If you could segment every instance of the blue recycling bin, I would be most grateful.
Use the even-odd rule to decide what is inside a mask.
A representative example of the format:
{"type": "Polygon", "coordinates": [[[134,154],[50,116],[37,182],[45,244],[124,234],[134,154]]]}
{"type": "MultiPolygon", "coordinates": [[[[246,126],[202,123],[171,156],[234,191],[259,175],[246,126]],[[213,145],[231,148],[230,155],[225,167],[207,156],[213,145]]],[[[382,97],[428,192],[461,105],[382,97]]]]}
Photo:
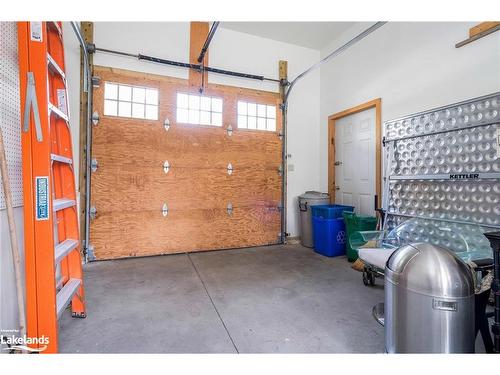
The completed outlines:
{"type": "Polygon", "coordinates": [[[330,257],[345,255],[346,251],[346,245],[347,239],[344,220],[341,213],[345,211],[353,212],[354,207],[342,205],[319,205],[317,206],[311,206],[312,214],[313,237],[314,249],[317,253],[330,257]]]}

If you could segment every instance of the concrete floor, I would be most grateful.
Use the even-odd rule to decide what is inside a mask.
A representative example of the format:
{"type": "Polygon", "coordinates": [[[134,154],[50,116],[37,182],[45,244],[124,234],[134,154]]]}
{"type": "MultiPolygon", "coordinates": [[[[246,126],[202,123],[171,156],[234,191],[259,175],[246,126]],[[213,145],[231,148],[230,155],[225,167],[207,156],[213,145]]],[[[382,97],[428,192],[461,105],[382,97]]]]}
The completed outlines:
{"type": "Polygon", "coordinates": [[[245,249],[162,256],[89,263],[84,268],[88,315],[87,319],[72,319],[68,310],[61,319],[59,343],[60,352],[103,353],[321,353],[359,352],[383,353],[384,330],[371,316],[372,305],[383,301],[382,280],[377,280],[378,285],[372,288],[363,286],[360,273],[352,270],[344,257],[327,258],[299,245],[288,245],[245,249]]]}

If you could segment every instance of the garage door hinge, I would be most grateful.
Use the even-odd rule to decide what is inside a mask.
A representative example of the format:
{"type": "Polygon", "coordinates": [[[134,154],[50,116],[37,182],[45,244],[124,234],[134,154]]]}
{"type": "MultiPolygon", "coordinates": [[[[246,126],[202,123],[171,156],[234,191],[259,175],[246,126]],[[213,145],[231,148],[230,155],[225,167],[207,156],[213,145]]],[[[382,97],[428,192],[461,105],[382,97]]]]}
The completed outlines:
{"type": "Polygon", "coordinates": [[[166,204],[165,202],[162,208],[162,213],[164,217],[167,217],[169,209],[168,208],[167,202],[166,204]]]}
{"type": "Polygon", "coordinates": [[[233,132],[233,129],[231,125],[230,124],[227,128],[227,132],[228,136],[232,136],[233,132]]]}
{"type": "Polygon", "coordinates": [[[231,202],[230,201],[227,205],[227,214],[230,216],[232,216],[233,212],[233,207],[231,202]]]}
{"type": "Polygon", "coordinates": [[[168,160],[166,160],[163,165],[164,174],[165,173],[167,174],[168,173],[170,169],[170,165],[168,160]]]}
{"type": "Polygon", "coordinates": [[[278,173],[280,177],[281,176],[283,175],[283,165],[280,165],[278,169],[278,173]]]}
{"type": "Polygon", "coordinates": [[[97,214],[97,210],[95,206],[91,206],[90,208],[89,215],[92,220],[94,220],[96,218],[97,214]]]}
{"type": "Polygon", "coordinates": [[[92,115],[92,122],[95,127],[98,123],[100,119],[99,113],[96,111],[94,111],[92,115]]]}
{"type": "Polygon", "coordinates": [[[291,234],[287,232],[283,233],[282,232],[278,233],[278,239],[279,243],[286,244],[287,240],[287,237],[291,236],[289,235],[291,234]]]}
{"type": "Polygon", "coordinates": [[[86,247],[86,257],[87,261],[94,261],[96,259],[94,251],[94,246],[90,244],[86,247]]]}
{"type": "Polygon", "coordinates": [[[227,167],[227,171],[228,175],[232,175],[233,171],[233,167],[231,163],[229,163],[227,167]]]}
{"type": "Polygon", "coordinates": [[[268,211],[278,211],[278,212],[282,210],[283,208],[282,204],[280,203],[276,206],[269,206],[267,207],[268,211]]]}
{"type": "Polygon", "coordinates": [[[164,121],[164,127],[166,131],[168,131],[170,127],[170,122],[168,118],[167,117],[164,121]]]}
{"type": "Polygon", "coordinates": [[[93,158],[91,161],[91,170],[92,172],[96,172],[98,168],[98,163],[97,159],[93,158]]]}
{"type": "Polygon", "coordinates": [[[92,79],[92,83],[93,87],[99,87],[101,82],[101,78],[98,76],[93,76],[92,79]]]}
{"type": "Polygon", "coordinates": [[[337,161],[333,164],[336,166],[341,166],[343,163],[341,161],[337,161]]]}
{"type": "Polygon", "coordinates": [[[283,140],[283,132],[280,130],[278,134],[280,140],[283,140]]]}

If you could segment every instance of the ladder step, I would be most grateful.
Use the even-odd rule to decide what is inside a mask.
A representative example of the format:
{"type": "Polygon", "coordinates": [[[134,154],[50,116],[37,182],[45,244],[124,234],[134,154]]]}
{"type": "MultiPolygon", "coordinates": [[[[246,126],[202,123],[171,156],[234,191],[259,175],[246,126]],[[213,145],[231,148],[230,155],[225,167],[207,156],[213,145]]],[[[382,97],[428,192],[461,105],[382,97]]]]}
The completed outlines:
{"type": "Polygon", "coordinates": [[[64,71],[61,68],[50,54],[47,54],[47,58],[48,66],[53,72],[59,74],[62,79],[64,80],[66,79],[64,71]]]}
{"type": "Polygon", "coordinates": [[[68,123],[69,123],[69,121],[68,116],[64,113],[58,108],[51,103],[48,104],[49,114],[55,113],[54,114],[56,115],[68,123]]]}
{"type": "Polygon", "coordinates": [[[63,198],[59,199],[55,199],[53,202],[53,209],[54,211],[58,211],[67,208],[72,207],[76,205],[76,201],[74,200],[63,198]]]}
{"type": "Polygon", "coordinates": [[[73,239],[67,239],[62,242],[56,245],[55,250],[55,263],[57,264],[61,262],[68,254],[78,246],[78,241],[73,239]]]}
{"type": "Polygon", "coordinates": [[[54,161],[62,163],[71,164],[72,164],[72,159],[70,158],[55,154],[51,154],[51,160],[54,161]]]}
{"type": "Polygon", "coordinates": [[[57,294],[56,298],[57,308],[57,318],[59,319],[62,313],[69,304],[77,291],[81,284],[81,279],[69,279],[69,280],[57,294]]]}
{"type": "Polygon", "coordinates": [[[64,279],[61,275],[60,277],[56,279],[56,289],[60,289],[63,285],[64,279]]]}
{"type": "Polygon", "coordinates": [[[48,21],[47,24],[48,27],[53,29],[58,32],[59,36],[62,37],[62,31],[57,22],[52,21],[48,21]]]}

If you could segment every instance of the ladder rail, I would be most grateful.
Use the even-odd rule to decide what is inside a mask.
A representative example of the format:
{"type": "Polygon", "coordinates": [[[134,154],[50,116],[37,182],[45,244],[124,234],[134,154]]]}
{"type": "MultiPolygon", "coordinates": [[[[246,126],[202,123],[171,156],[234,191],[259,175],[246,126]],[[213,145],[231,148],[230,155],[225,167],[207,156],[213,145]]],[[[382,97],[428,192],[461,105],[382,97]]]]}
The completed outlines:
{"type": "MultiPolygon", "coordinates": [[[[38,332],[38,318],[36,305],[37,295],[37,284],[36,273],[31,271],[36,270],[35,241],[35,223],[33,219],[35,215],[35,202],[34,187],[31,173],[26,173],[26,171],[32,169],[32,145],[33,141],[32,134],[23,132],[21,133],[22,149],[23,171],[23,192],[24,234],[25,281],[26,303],[26,332],[29,337],[35,337],[38,332]]],[[[18,23],[18,43],[20,96],[21,108],[25,108],[27,97],[27,72],[30,70],[28,58],[29,54],[29,29],[27,24],[18,23]]],[[[21,110],[21,123],[24,123],[25,112],[21,110]]]]}
{"type": "MultiPolygon", "coordinates": [[[[66,76],[64,70],[65,69],[63,43],[60,28],[56,27],[57,35],[48,33],[49,46],[46,57],[51,60],[51,64],[56,73],[50,77],[51,83],[51,99],[49,106],[56,117],[51,119],[51,124],[56,142],[53,144],[58,154],[68,155],[73,158],[71,135],[69,124],[69,109],[66,76]]],[[[57,212],[58,217],[64,219],[59,224],[58,229],[64,231],[63,240],[78,238],[79,232],[78,223],[78,216],[76,204],[76,192],[74,172],[69,163],[58,163],[53,166],[55,184],[59,181],[60,194],[56,195],[56,199],[65,199],[62,210],[57,212]]],[[[61,269],[69,269],[64,276],[64,280],[82,279],[80,249],[78,241],[78,246],[68,252],[61,261],[61,269]]],[[[83,287],[78,287],[78,298],[73,296],[71,302],[73,315],[85,316],[83,302],[83,287]]],[[[55,24],[56,26],[60,26],[59,22],[55,24]]],[[[51,24],[48,29],[51,30],[51,24]]]]}
{"type": "MultiPolygon", "coordinates": [[[[54,154],[68,154],[69,122],[67,96],[67,88],[66,76],[64,72],[64,56],[61,52],[62,40],[58,31],[56,35],[50,32],[50,26],[47,27],[47,62],[49,70],[49,88],[49,101],[48,105],[50,116],[49,120],[51,144],[52,148],[51,161],[54,154]]],[[[67,254],[58,251],[66,248],[62,245],[70,236],[68,224],[71,214],[66,208],[75,207],[76,203],[73,189],[67,189],[65,179],[71,179],[73,171],[67,169],[68,163],[52,163],[52,177],[54,204],[54,214],[57,219],[57,224],[54,229],[55,237],[55,259],[56,267],[62,278],[63,284],[61,289],[56,286],[59,295],[64,287],[64,283],[70,281],[71,267],[67,254]]],[[[61,157],[55,161],[63,161],[61,157]]]]}

